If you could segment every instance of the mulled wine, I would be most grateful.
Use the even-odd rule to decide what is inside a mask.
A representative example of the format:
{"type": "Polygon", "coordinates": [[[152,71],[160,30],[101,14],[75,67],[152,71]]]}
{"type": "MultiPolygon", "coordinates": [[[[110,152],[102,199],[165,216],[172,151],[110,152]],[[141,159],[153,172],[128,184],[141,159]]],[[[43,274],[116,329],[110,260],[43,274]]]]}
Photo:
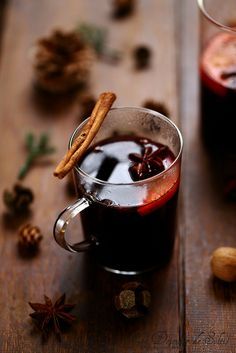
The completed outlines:
{"type": "Polygon", "coordinates": [[[211,38],[202,54],[200,63],[201,85],[201,102],[202,130],[204,139],[207,144],[211,147],[219,149],[225,149],[236,150],[236,141],[235,137],[236,125],[236,34],[221,32],[211,38]]]}
{"type": "Polygon", "coordinates": [[[172,172],[166,179],[164,173],[174,161],[176,157],[169,147],[146,138],[131,136],[114,137],[103,140],[89,148],[79,165],[79,169],[91,177],[102,181],[95,191],[92,184],[80,183],[78,187],[79,197],[84,195],[91,200],[91,205],[81,213],[83,227],[86,238],[95,237],[97,243],[93,251],[98,263],[104,267],[119,272],[141,272],[164,264],[170,259],[174,241],[177,199],[179,184],[179,173],[172,172]],[[110,197],[106,187],[112,184],[110,197]]]}

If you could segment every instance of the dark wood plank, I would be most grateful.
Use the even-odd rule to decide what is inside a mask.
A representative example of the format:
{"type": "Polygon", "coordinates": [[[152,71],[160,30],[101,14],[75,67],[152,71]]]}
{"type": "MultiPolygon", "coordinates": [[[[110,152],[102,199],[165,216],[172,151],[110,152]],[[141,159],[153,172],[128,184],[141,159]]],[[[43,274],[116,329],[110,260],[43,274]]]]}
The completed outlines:
{"type": "MultiPolygon", "coordinates": [[[[129,279],[109,274],[97,268],[84,255],[72,255],[59,248],[52,238],[52,227],[56,216],[60,210],[73,200],[66,196],[64,182],[59,183],[52,176],[53,166],[33,168],[24,183],[32,187],[36,196],[30,221],[40,226],[44,234],[40,253],[35,259],[27,260],[18,256],[16,245],[16,229],[19,222],[2,217],[0,242],[1,260],[0,281],[1,285],[0,298],[1,315],[0,326],[0,351],[5,353],[12,352],[78,352],[119,353],[134,352],[138,353],[149,352],[178,352],[179,328],[178,271],[177,241],[176,250],[170,265],[164,270],[141,277],[151,289],[153,297],[152,311],[144,319],[133,322],[126,321],[117,314],[113,306],[112,297],[119,285],[129,279]],[[60,345],[52,336],[46,345],[41,345],[41,338],[33,328],[29,315],[30,310],[27,301],[41,301],[44,294],[52,296],[65,291],[68,295],[69,300],[77,303],[78,322],[64,337],[60,345]]],[[[124,57],[120,66],[112,66],[102,63],[97,63],[94,68],[91,83],[92,91],[96,94],[104,90],[115,90],[119,96],[117,105],[140,105],[145,98],[153,98],[165,101],[169,107],[172,116],[177,120],[177,83],[176,58],[177,46],[175,34],[176,4],[174,0],[144,0],[139,2],[136,14],[131,18],[121,22],[113,22],[110,18],[110,4],[104,0],[99,2],[75,0],[30,1],[11,0],[8,5],[4,31],[0,75],[1,94],[0,99],[1,129],[2,133],[0,155],[1,165],[5,165],[1,172],[1,188],[9,187],[14,183],[18,169],[25,156],[22,142],[26,131],[31,130],[38,132],[48,130],[58,150],[54,161],[59,159],[66,148],[68,137],[79,121],[79,107],[75,100],[63,105],[50,102],[45,106],[32,91],[32,71],[28,56],[29,48],[37,37],[47,34],[53,27],[73,28],[79,21],[83,20],[110,27],[110,45],[124,50],[124,57]],[[133,47],[141,43],[149,43],[153,49],[154,55],[151,69],[137,74],[133,69],[131,54],[133,47]]],[[[5,212],[1,202],[1,213],[5,212]]]]}
{"type": "Polygon", "coordinates": [[[235,301],[236,289],[235,285],[227,285],[217,280],[212,277],[209,264],[212,251],[219,246],[235,246],[235,230],[236,224],[235,213],[236,209],[235,204],[229,204],[222,198],[222,190],[219,186],[216,169],[212,164],[212,160],[203,146],[199,133],[199,126],[200,118],[198,100],[198,57],[199,27],[198,14],[196,2],[183,0],[182,16],[185,20],[181,27],[181,56],[180,60],[181,92],[181,106],[182,128],[184,134],[185,144],[184,163],[182,184],[183,190],[184,213],[181,231],[185,240],[184,254],[185,264],[185,284],[186,348],[186,352],[203,352],[226,353],[235,351],[236,337],[235,333],[236,325],[235,320],[236,310],[235,301]]]}
{"type": "Polygon", "coordinates": [[[7,5],[7,0],[2,0],[0,3],[0,51],[1,49],[1,42],[2,34],[4,26],[5,13],[6,3],[7,5]]]}

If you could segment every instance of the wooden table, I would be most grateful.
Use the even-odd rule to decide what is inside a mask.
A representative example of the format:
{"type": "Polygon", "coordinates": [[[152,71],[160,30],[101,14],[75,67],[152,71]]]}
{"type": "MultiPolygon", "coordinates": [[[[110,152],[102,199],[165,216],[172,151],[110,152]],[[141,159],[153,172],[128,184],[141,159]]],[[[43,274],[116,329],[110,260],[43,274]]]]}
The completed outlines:
{"type": "Polygon", "coordinates": [[[236,322],[235,285],[226,285],[212,278],[209,266],[210,253],[220,245],[235,246],[236,206],[224,201],[215,181],[209,159],[202,145],[198,132],[199,121],[198,106],[198,48],[199,26],[196,0],[139,0],[134,16],[118,21],[111,20],[111,2],[103,0],[49,0],[7,0],[0,3],[1,38],[0,81],[1,147],[0,151],[1,169],[1,191],[12,186],[15,181],[17,172],[25,157],[23,142],[25,133],[30,130],[36,132],[49,131],[53,144],[58,147],[53,164],[34,167],[25,179],[24,184],[31,187],[36,195],[29,221],[40,226],[44,235],[39,255],[31,260],[20,257],[17,251],[17,229],[22,220],[6,218],[4,206],[1,201],[1,224],[0,247],[1,258],[0,281],[0,353],[74,352],[89,353],[162,353],[191,352],[232,353],[236,351],[236,322]],[[79,21],[109,27],[109,46],[122,50],[123,56],[121,63],[115,66],[99,61],[94,66],[90,83],[92,92],[97,95],[104,90],[114,90],[118,95],[117,105],[140,105],[147,97],[164,101],[169,108],[171,116],[181,128],[184,136],[185,148],[183,161],[182,184],[179,206],[179,224],[174,255],[168,267],[160,271],[137,277],[149,286],[153,298],[151,312],[141,320],[126,321],[114,310],[112,297],[121,284],[130,279],[111,274],[97,268],[82,255],[73,255],[58,247],[52,236],[52,226],[59,211],[72,201],[65,191],[65,183],[56,181],[52,176],[53,167],[65,150],[69,136],[80,121],[80,108],[77,99],[43,102],[32,89],[32,68],[29,59],[29,49],[36,39],[47,34],[55,27],[73,29],[79,21]],[[29,316],[30,310],[27,301],[42,301],[44,294],[53,297],[65,291],[69,301],[78,303],[74,313],[79,317],[77,323],[64,335],[61,344],[52,335],[44,345],[29,316]],[[148,44],[153,50],[152,68],[139,72],[134,71],[131,53],[136,44],[148,44]]]}

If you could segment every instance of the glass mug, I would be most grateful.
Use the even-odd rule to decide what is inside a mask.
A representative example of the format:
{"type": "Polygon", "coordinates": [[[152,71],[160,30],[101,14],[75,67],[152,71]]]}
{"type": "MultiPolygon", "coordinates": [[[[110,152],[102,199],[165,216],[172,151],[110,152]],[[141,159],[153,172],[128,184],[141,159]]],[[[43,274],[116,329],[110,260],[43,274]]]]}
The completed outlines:
{"type": "Polygon", "coordinates": [[[201,115],[202,133],[205,144],[213,150],[221,151],[222,150],[236,151],[235,135],[236,123],[235,115],[236,111],[236,20],[235,16],[236,12],[236,0],[231,0],[198,0],[198,4],[200,11],[200,53],[199,64],[200,68],[201,106],[201,115]]]}
{"type": "MultiPolygon", "coordinates": [[[[113,183],[100,180],[88,174],[78,166],[73,169],[74,182],[78,197],[74,204],[66,208],[58,217],[54,226],[54,233],[55,239],[60,246],[72,252],[81,252],[89,250],[99,264],[107,270],[115,273],[132,275],[144,272],[163,265],[169,260],[172,252],[175,237],[176,213],[183,142],[180,131],[172,121],[159,113],[143,108],[126,107],[111,109],[92,143],[96,144],[105,139],[120,136],[136,136],[149,139],[168,146],[173,153],[175,158],[171,165],[159,174],[144,180],[137,181],[130,183],[113,183]],[[69,222],[81,212],[81,219],[85,240],[75,244],[69,244],[66,240],[65,235],[69,222]]],[[[70,138],[69,149],[87,121],[86,119],[74,132],[70,138]]]]}

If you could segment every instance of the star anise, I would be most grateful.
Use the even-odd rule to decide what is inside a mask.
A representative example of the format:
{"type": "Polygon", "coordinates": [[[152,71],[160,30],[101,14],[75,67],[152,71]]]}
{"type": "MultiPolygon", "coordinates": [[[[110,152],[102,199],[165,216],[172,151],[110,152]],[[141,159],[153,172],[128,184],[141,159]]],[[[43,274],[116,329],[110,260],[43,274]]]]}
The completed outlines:
{"type": "Polygon", "coordinates": [[[163,146],[154,151],[152,147],[148,146],[143,148],[142,154],[134,153],[129,154],[129,158],[133,163],[129,169],[129,174],[130,172],[131,178],[135,181],[142,180],[148,178],[157,174],[163,171],[164,169],[163,161],[161,157],[163,152],[165,152],[166,148],[167,147],[163,146]]]}
{"type": "Polygon", "coordinates": [[[29,302],[30,307],[35,311],[29,315],[36,321],[37,327],[41,330],[43,334],[47,336],[50,330],[54,330],[55,333],[60,340],[61,331],[63,324],[69,324],[76,320],[75,316],[69,313],[73,309],[76,304],[65,304],[66,295],[64,294],[56,300],[54,304],[50,298],[45,295],[44,298],[45,304],[39,303],[33,303],[29,302]]]}

